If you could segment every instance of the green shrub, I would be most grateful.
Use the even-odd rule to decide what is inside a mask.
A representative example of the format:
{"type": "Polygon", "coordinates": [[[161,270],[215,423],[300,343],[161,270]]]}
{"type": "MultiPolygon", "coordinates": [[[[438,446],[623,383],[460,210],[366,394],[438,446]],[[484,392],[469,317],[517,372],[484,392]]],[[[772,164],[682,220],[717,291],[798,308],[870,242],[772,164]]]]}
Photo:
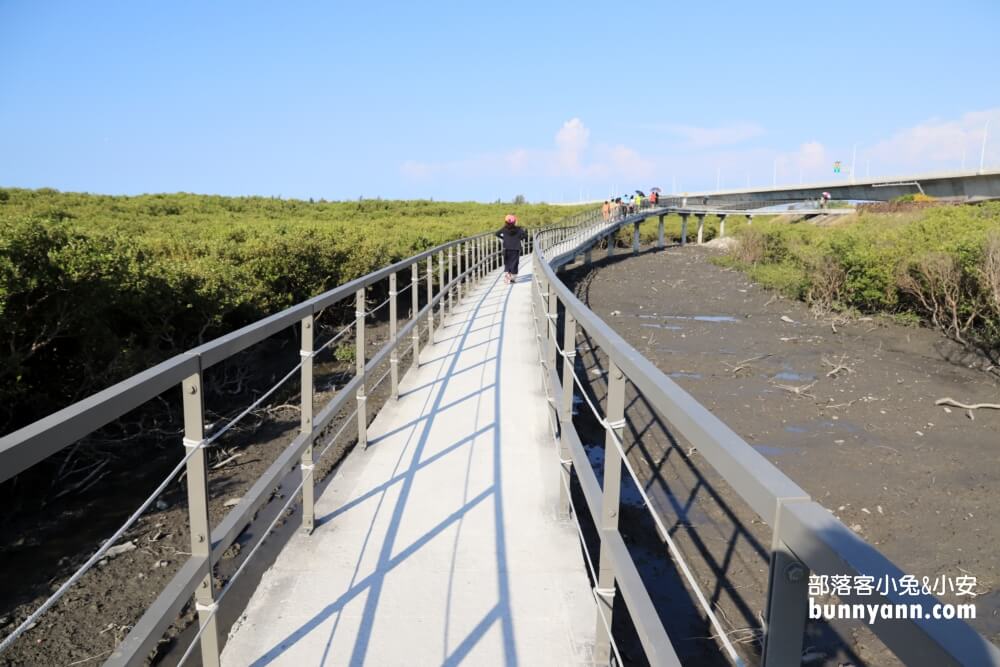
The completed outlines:
{"type": "Polygon", "coordinates": [[[737,233],[740,243],[732,250],[727,261],[731,265],[745,269],[758,282],[827,309],[893,314],[907,320],[916,319],[931,324],[955,340],[995,354],[1000,345],[1000,300],[995,295],[1000,288],[1000,201],[977,205],[928,208],[906,215],[864,213],[841,225],[829,227],[774,221],[742,227],[737,233]]]}
{"type": "Polygon", "coordinates": [[[336,360],[343,362],[354,362],[356,358],[356,345],[349,343],[344,343],[337,346],[334,350],[333,355],[336,360]]]}
{"type": "Polygon", "coordinates": [[[11,429],[57,409],[177,353],[434,245],[501,226],[504,214],[514,211],[526,226],[542,226],[578,212],[582,208],[519,204],[491,204],[374,200],[317,203],[257,197],[225,197],[182,194],[129,197],[64,193],[51,190],[0,189],[0,347],[0,431],[11,429]]]}

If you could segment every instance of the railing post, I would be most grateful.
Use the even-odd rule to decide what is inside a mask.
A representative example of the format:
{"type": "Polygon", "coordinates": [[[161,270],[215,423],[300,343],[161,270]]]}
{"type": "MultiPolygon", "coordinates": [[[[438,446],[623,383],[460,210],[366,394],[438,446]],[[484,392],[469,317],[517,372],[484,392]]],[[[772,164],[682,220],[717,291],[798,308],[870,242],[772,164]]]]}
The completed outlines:
{"type": "Polygon", "coordinates": [[[658,217],[658,242],[657,246],[659,249],[663,249],[665,245],[664,237],[665,217],[663,214],[658,217]]]}
{"type": "Polygon", "coordinates": [[[456,303],[460,303],[462,298],[463,292],[462,288],[464,279],[463,276],[463,267],[464,243],[459,242],[456,249],[456,272],[455,274],[457,279],[455,287],[456,297],[456,303]]]}
{"type": "Polygon", "coordinates": [[[367,427],[365,373],[365,326],[366,304],[366,291],[363,286],[356,292],[356,375],[361,378],[356,396],[357,404],[358,443],[363,449],[367,449],[367,427]]]}
{"type": "Polygon", "coordinates": [[[440,275],[438,278],[438,295],[441,299],[440,307],[438,310],[438,321],[443,329],[444,325],[444,302],[445,298],[444,287],[444,249],[438,256],[438,272],[440,275]]]}
{"type": "MultiPolygon", "coordinates": [[[[434,298],[434,257],[427,257],[427,344],[430,345],[434,342],[434,306],[430,305],[434,298]]],[[[421,302],[418,297],[416,303],[421,302]]],[[[415,293],[418,288],[414,288],[415,293]]]]}
{"type": "Polygon", "coordinates": [[[547,298],[548,304],[546,318],[547,318],[546,327],[548,334],[548,346],[546,352],[546,356],[550,375],[555,372],[556,367],[557,347],[557,326],[558,310],[557,312],[558,301],[556,293],[551,283],[547,284],[547,298]]]}
{"type": "MultiPolygon", "coordinates": [[[[609,359],[607,401],[605,413],[607,422],[605,444],[602,509],[599,524],[600,531],[617,531],[619,510],[622,459],[616,444],[616,438],[621,440],[624,428],[624,412],[625,382],[624,375],[615,363],[609,359]]],[[[605,665],[610,662],[611,654],[610,648],[611,638],[606,629],[612,627],[612,615],[616,590],[614,569],[606,544],[602,542],[600,555],[597,591],[599,617],[596,624],[595,663],[605,665]]]]}
{"type": "Polygon", "coordinates": [[[447,312],[451,314],[454,310],[453,293],[454,290],[451,285],[454,278],[454,246],[450,246],[448,249],[448,284],[449,286],[447,294],[448,303],[447,312]]]}
{"type": "Polygon", "coordinates": [[[201,369],[182,382],[184,434],[183,443],[186,449],[195,448],[201,449],[189,458],[186,465],[186,476],[192,556],[205,559],[205,567],[202,579],[195,592],[195,601],[200,623],[204,630],[200,639],[200,646],[203,665],[214,667],[219,665],[219,646],[213,586],[210,530],[208,510],[208,496],[206,452],[202,446],[204,438],[204,414],[202,373],[201,369]]]}
{"type": "Polygon", "coordinates": [[[569,517],[570,511],[570,501],[568,493],[572,472],[572,460],[566,438],[566,432],[572,428],[572,417],[574,390],[574,369],[576,354],[576,320],[568,309],[564,309],[563,353],[564,353],[562,372],[562,397],[559,453],[561,478],[559,504],[557,510],[559,516],[565,518],[569,517]]]}
{"type": "MultiPolygon", "coordinates": [[[[413,368],[420,368],[420,324],[419,320],[420,306],[420,268],[415,261],[410,267],[410,307],[410,319],[413,323],[413,328],[410,332],[411,349],[413,347],[413,359],[410,363],[413,368]]],[[[434,312],[429,313],[433,323],[434,312]]],[[[429,337],[427,343],[429,345],[431,341],[429,337]]]]}
{"type": "Polygon", "coordinates": [[[783,499],[779,498],[773,535],[769,572],[768,593],[761,667],[779,667],[783,665],[798,665],[801,660],[808,607],[808,587],[809,571],[806,565],[797,558],[780,538],[783,499]]]}
{"type": "Polygon", "coordinates": [[[463,254],[464,258],[462,262],[463,270],[465,275],[461,282],[462,284],[462,290],[461,294],[465,297],[467,297],[471,286],[471,260],[471,242],[464,242],[462,245],[463,254]]]}
{"type": "Polygon", "coordinates": [[[393,400],[398,400],[399,396],[398,350],[397,297],[397,274],[394,272],[389,275],[390,336],[392,348],[390,354],[391,396],[393,400]]]}
{"type": "MultiPolygon", "coordinates": [[[[304,434],[311,434],[313,429],[314,380],[313,373],[314,331],[314,316],[310,314],[301,320],[301,346],[300,350],[301,364],[301,382],[300,431],[304,434]]],[[[314,468],[313,451],[313,440],[310,436],[308,445],[303,452],[300,462],[301,472],[303,477],[302,494],[303,509],[302,530],[310,535],[314,528],[314,500],[315,496],[313,472],[314,468]]]]}

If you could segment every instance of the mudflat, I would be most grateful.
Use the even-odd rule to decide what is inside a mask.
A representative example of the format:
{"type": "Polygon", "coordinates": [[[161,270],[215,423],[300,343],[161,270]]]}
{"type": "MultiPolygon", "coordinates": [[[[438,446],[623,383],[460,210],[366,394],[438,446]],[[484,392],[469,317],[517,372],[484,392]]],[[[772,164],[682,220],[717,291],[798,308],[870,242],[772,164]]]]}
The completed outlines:
{"type": "MultiPolygon", "coordinates": [[[[1000,531],[994,508],[1000,496],[1000,410],[936,406],[941,397],[968,404],[1000,402],[1000,380],[935,331],[897,324],[885,318],[856,318],[847,322],[812,313],[805,304],[779,296],[752,283],[745,274],[714,265],[709,259],[720,250],[688,245],[615,258],[569,270],[564,277],[581,299],[633,346],[823,505],[903,570],[921,580],[976,576],[975,598],[938,595],[943,603],[975,602],[977,617],[971,624],[994,643],[1000,643],[1000,558],[996,548],[1000,531]]],[[[770,532],[686,442],[678,439],[630,392],[630,456],[651,497],[734,643],[752,661],[757,652],[761,611],[764,607],[770,532]]],[[[900,664],[861,623],[811,623],[807,629],[807,664],[900,664]]],[[[671,638],[690,642],[692,656],[717,651],[708,635],[716,633],[693,611],[671,638]]],[[[602,354],[582,341],[578,371],[586,373],[596,396],[602,396],[602,354]]],[[[640,545],[650,571],[662,576],[673,569],[666,548],[655,539],[640,545]]],[[[681,587],[673,583],[660,596],[673,611],[681,587]]],[[[644,520],[638,506],[623,512],[623,524],[644,520]]]]}

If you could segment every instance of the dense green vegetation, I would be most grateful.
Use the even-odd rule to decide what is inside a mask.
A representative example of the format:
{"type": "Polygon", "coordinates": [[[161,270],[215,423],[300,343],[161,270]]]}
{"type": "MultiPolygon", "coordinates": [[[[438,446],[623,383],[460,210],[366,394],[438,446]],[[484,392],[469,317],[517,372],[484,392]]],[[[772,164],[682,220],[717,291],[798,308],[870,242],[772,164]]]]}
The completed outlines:
{"type": "Polygon", "coordinates": [[[557,206],[369,200],[342,202],[316,202],[250,197],[236,198],[182,194],[127,197],[64,193],[51,190],[0,189],[0,382],[0,431],[8,430],[54,410],[200,342],[208,340],[385,265],[448,240],[500,227],[505,213],[514,212],[528,226],[549,224],[580,209],[557,206]]]}
{"type": "Polygon", "coordinates": [[[943,206],[892,214],[860,212],[839,225],[824,227],[809,224],[766,221],[743,227],[737,233],[740,243],[725,261],[748,271],[754,280],[805,301],[822,310],[894,314],[905,320],[926,322],[960,343],[988,354],[995,360],[1000,349],[1000,201],[971,206],[943,206]]]}

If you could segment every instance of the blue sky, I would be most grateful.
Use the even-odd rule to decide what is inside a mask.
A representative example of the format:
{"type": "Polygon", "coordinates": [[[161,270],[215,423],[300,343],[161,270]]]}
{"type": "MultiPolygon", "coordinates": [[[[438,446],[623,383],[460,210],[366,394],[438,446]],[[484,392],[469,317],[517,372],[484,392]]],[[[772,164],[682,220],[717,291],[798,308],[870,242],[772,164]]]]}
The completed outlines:
{"type": "Polygon", "coordinates": [[[841,159],[846,174],[857,144],[857,176],[940,170],[978,167],[984,125],[993,117],[985,161],[1000,168],[1000,4],[993,0],[957,0],[927,11],[914,2],[755,2],[485,3],[45,2],[0,0],[0,185],[111,193],[188,192],[338,199],[372,197],[494,200],[522,194],[532,200],[565,201],[656,185],[681,191],[770,184],[775,175],[785,183],[833,179],[832,162],[841,159]]]}

